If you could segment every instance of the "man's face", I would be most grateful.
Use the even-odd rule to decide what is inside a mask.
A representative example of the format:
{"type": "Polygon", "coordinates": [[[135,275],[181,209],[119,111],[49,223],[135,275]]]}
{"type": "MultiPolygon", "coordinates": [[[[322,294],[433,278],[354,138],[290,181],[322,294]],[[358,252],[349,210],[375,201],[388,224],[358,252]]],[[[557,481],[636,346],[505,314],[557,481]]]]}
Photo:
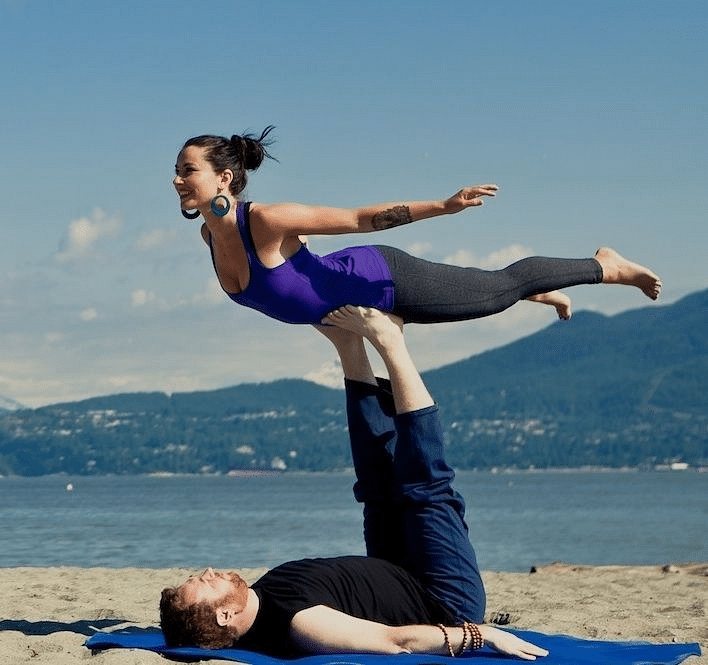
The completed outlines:
{"type": "Polygon", "coordinates": [[[179,587],[183,600],[190,604],[200,603],[204,602],[218,606],[219,602],[231,596],[237,591],[239,582],[243,579],[235,573],[215,571],[211,568],[207,568],[201,575],[190,577],[179,587]]]}

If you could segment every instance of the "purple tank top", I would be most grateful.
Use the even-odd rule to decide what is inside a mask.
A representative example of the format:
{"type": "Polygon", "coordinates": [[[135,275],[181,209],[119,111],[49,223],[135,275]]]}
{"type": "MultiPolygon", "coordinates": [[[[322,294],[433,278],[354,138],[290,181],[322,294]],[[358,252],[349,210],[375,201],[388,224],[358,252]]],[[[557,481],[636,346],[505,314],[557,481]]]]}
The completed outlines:
{"type": "Polygon", "coordinates": [[[388,266],[379,252],[373,246],[361,246],[344,249],[322,257],[311,253],[304,244],[295,254],[282,264],[274,268],[267,268],[259,261],[250,232],[249,213],[250,203],[239,202],[237,206],[237,218],[240,234],[249,260],[250,278],[247,287],[240,293],[226,293],[235,302],[255,309],[271,317],[287,323],[302,324],[319,324],[325,315],[335,309],[347,304],[369,306],[386,311],[392,311],[394,299],[393,284],[388,266]]]}

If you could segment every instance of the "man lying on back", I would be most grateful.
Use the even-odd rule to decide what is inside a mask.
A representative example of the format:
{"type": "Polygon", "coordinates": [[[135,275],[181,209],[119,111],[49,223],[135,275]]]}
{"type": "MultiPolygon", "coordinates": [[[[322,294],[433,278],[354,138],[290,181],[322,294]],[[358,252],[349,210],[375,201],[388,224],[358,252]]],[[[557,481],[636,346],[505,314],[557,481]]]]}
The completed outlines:
{"type": "Polygon", "coordinates": [[[400,319],[368,308],[344,307],[330,317],[334,325],[320,329],[336,346],[344,369],[349,430],[356,477],[354,495],[364,506],[364,534],[368,556],[340,557],[289,562],[274,568],[250,587],[235,573],[207,571],[163,592],[160,605],[162,629],[170,646],[195,645],[209,648],[236,647],[282,657],[339,652],[458,654],[486,643],[503,653],[531,660],[548,652],[493,626],[484,624],[485,592],[464,519],[464,499],[450,486],[454,473],[444,460],[444,442],[437,409],[406,349],[400,319]],[[367,357],[364,338],[369,340],[384,360],[390,381],[375,378],[367,357]]]}

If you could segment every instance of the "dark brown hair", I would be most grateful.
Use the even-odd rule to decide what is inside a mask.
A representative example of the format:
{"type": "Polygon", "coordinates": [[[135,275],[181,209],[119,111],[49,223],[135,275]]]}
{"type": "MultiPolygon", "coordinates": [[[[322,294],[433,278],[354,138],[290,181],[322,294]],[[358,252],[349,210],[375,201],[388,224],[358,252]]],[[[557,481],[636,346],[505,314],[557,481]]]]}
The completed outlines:
{"type": "Polygon", "coordinates": [[[232,194],[237,197],[245,188],[247,184],[247,178],[246,171],[257,170],[266,157],[273,159],[267,149],[274,141],[267,138],[275,126],[270,125],[265,128],[259,137],[249,133],[241,135],[234,135],[229,139],[225,137],[214,135],[201,135],[188,139],[183,146],[182,150],[190,146],[202,147],[206,149],[204,157],[212,166],[216,173],[220,173],[227,169],[231,170],[235,175],[229,189],[232,194]]]}
{"type": "Polygon", "coordinates": [[[191,603],[186,601],[180,587],[163,588],[160,603],[160,623],[167,646],[196,646],[213,649],[231,646],[234,641],[234,636],[229,626],[220,626],[217,621],[216,611],[219,606],[231,601],[245,607],[248,591],[248,587],[245,581],[239,577],[236,590],[216,602],[191,603]]]}

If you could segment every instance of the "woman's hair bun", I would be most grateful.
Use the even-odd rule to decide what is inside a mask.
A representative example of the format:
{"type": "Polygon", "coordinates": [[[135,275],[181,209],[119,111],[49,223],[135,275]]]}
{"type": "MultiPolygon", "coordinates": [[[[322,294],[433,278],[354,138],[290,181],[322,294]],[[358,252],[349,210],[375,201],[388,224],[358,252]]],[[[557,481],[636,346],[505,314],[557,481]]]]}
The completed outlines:
{"type": "Polygon", "coordinates": [[[253,134],[248,133],[241,135],[232,135],[230,142],[236,153],[238,160],[246,170],[254,170],[258,168],[265,158],[272,158],[268,151],[268,147],[273,143],[272,139],[267,139],[268,136],[275,127],[271,125],[266,127],[259,137],[253,134]]]}

